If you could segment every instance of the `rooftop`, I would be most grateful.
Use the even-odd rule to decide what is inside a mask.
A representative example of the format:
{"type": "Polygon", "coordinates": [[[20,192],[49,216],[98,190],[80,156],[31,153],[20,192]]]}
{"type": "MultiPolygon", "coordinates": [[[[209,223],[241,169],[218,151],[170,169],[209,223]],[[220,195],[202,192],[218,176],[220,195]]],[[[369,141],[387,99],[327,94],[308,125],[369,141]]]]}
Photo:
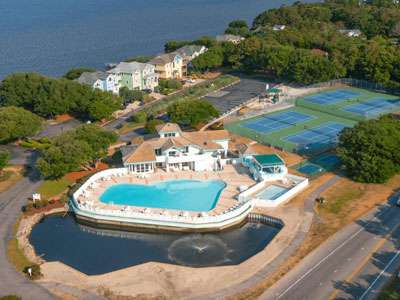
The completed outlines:
{"type": "Polygon", "coordinates": [[[192,56],[197,52],[198,52],[202,51],[203,48],[205,48],[205,46],[199,45],[186,45],[176,50],[175,53],[176,53],[182,56],[192,56]]]}
{"type": "Polygon", "coordinates": [[[263,166],[268,165],[273,165],[271,166],[278,165],[283,165],[285,164],[283,160],[281,159],[279,155],[275,154],[267,154],[265,155],[255,155],[254,158],[259,164],[263,166]]]}
{"type": "Polygon", "coordinates": [[[179,149],[181,149],[189,145],[201,149],[211,151],[223,149],[223,147],[215,141],[229,140],[229,133],[225,130],[216,130],[214,131],[190,132],[184,132],[180,134],[182,136],[162,138],[155,138],[145,141],[136,148],[126,148],[123,157],[124,162],[131,163],[148,162],[156,160],[155,151],[157,149],[161,149],[164,151],[173,147],[179,149]]]}
{"type": "Polygon", "coordinates": [[[166,124],[161,124],[156,126],[156,129],[158,133],[169,132],[181,132],[181,129],[178,124],[174,123],[164,123],[166,124]]]}
{"type": "Polygon", "coordinates": [[[99,71],[95,71],[97,72],[83,72],[79,78],[76,81],[82,84],[92,85],[98,80],[104,80],[107,78],[108,74],[105,72],[99,71]]]}
{"type": "Polygon", "coordinates": [[[151,60],[150,59],[149,63],[154,65],[165,64],[170,63],[174,61],[176,56],[179,56],[180,58],[180,55],[176,53],[165,53],[167,54],[162,54],[155,57],[151,60]]]}
{"type": "Polygon", "coordinates": [[[146,68],[150,66],[148,65],[150,64],[137,62],[133,61],[135,62],[123,62],[119,63],[116,67],[109,70],[108,73],[133,73],[142,71],[146,68]]]}

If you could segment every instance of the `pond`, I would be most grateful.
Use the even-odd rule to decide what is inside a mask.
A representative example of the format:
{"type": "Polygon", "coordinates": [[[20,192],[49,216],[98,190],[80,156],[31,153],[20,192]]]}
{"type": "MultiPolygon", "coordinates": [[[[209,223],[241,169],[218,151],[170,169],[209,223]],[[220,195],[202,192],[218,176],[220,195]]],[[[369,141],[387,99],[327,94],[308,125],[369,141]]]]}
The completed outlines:
{"type": "Polygon", "coordinates": [[[239,264],[264,249],[281,229],[260,223],[249,222],[240,227],[216,233],[184,233],[162,232],[158,233],[144,232],[132,232],[101,229],[78,224],[72,215],[63,216],[55,215],[47,217],[33,228],[30,238],[30,242],[35,248],[37,255],[41,255],[46,261],[60,261],[88,275],[102,274],[140,264],[153,261],[195,267],[219,266],[239,264]]]}

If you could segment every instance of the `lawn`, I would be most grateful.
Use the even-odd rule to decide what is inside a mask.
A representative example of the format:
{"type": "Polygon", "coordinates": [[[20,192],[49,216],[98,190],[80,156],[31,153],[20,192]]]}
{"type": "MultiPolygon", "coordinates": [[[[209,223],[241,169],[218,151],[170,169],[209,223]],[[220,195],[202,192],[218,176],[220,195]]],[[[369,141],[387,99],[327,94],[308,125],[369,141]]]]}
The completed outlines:
{"type": "Polygon", "coordinates": [[[18,241],[15,237],[16,234],[20,223],[19,219],[14,225],[14,235],[13,233],[14,238],[8,241],[7,248],[7,255],[9,259],[11,262],[19,272],[23,272],[24,268],[28,266],[33,265],[32,264],[24,254],[22,250],[19,248],[18,241]]]}
{"type": "Polygon", "coordinates": [[[125,134],[131,132],[133,130],[137,129],[141,127],[144,127],[145,124],[143,123],[139,123],[131,121],[129,121],[122,126],[122,127],[117,130],[118,134],[125,134]]]}
{"type": "Polygon", "coordinates": [[[67,189],[69,185],[70,185],[74,182],[73,181],[68,179],[64,177],[58,180],[47,180],[38,188],[37,192],[41,194],[42,199],[49,199],[58,195],[59,195],[67,189]]]}

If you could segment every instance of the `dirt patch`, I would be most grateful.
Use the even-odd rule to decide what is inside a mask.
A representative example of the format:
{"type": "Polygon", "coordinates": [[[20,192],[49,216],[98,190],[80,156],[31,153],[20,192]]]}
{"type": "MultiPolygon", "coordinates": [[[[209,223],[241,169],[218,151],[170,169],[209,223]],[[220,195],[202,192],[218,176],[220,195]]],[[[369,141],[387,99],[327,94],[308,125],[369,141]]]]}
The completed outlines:
{"type": "Polygon", "coordinates": [[[71,120],[72,118],[73,120],[73,117],[67,114],[61,114],[63,115],[59,115],[55,117],[54,121],[58,123],[59,123],[71,120]]]}
{"type": "Polygon", "coordinates": [[[98,163],[95,169],[89,170],[79,171],[71,172],[65,175],[66,178],[71,181],[75,182],[80,179],[84,177],[95,173],[102,170],[109,168],[110,167],[106,164],[102,162],[98,163]]]}
{"type": "Polygon", "coordinates": [[[22,178],[23,170],[24,172],[24,167],[22,166],[10,166],[5,168],[4,167],[3,171],[9,173],[5,180],[1,181],[0,182],[0,192],[2,192],[10,188],[22,178]]]}

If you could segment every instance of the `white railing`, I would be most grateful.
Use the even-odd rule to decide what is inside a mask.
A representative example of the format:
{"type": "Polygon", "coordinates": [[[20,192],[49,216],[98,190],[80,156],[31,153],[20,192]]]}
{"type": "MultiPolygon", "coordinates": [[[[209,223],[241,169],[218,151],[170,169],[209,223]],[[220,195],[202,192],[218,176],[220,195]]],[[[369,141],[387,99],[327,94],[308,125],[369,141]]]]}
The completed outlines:
{"type": "Polygon", "coordinates": [[[309,182],[307,178],[289,174],[285,176],[288,181],[293,183],[293,186],[286,192],[282,195],[274,200],[270,199],[261,199],[256,197],[256,194],[260,192],[268,185],[268,181],[263,181],[258,183],[244,192],[238,196],[239,201],[249,201],[250,198],[253,202],[254,206],[267,207],[275,207],[289,200],[308,186],[309,182]]]}
{"type": "Polygon", "coordinates": [[[169,215],[166,211],[162,214],[151,213],[151,209],[147,212],[131,211],[129,207],[119,210],[101,209],[85,203],[80,204],[77,200],[80,196],[84,196],[88,188],[94,188],[95,181],[105,178],[123,176],[129,174],[124,167],[119,169],[109,169],[95,174],[88,179],[73,195],[71,202],[71,206],[73,210],[78,216],[82,216],[94,219],[97,221],[108,221],[123,222],[137,224],[143,224],[160,225],[176,227],[193,228],[209,228],[225,226],[245,218],[253,207],[253,201],[249,200],[239,202],[235,205],[217,215],[209,216],[205,213],[200,213],[196,216],[176,215],[169,215]]]}

